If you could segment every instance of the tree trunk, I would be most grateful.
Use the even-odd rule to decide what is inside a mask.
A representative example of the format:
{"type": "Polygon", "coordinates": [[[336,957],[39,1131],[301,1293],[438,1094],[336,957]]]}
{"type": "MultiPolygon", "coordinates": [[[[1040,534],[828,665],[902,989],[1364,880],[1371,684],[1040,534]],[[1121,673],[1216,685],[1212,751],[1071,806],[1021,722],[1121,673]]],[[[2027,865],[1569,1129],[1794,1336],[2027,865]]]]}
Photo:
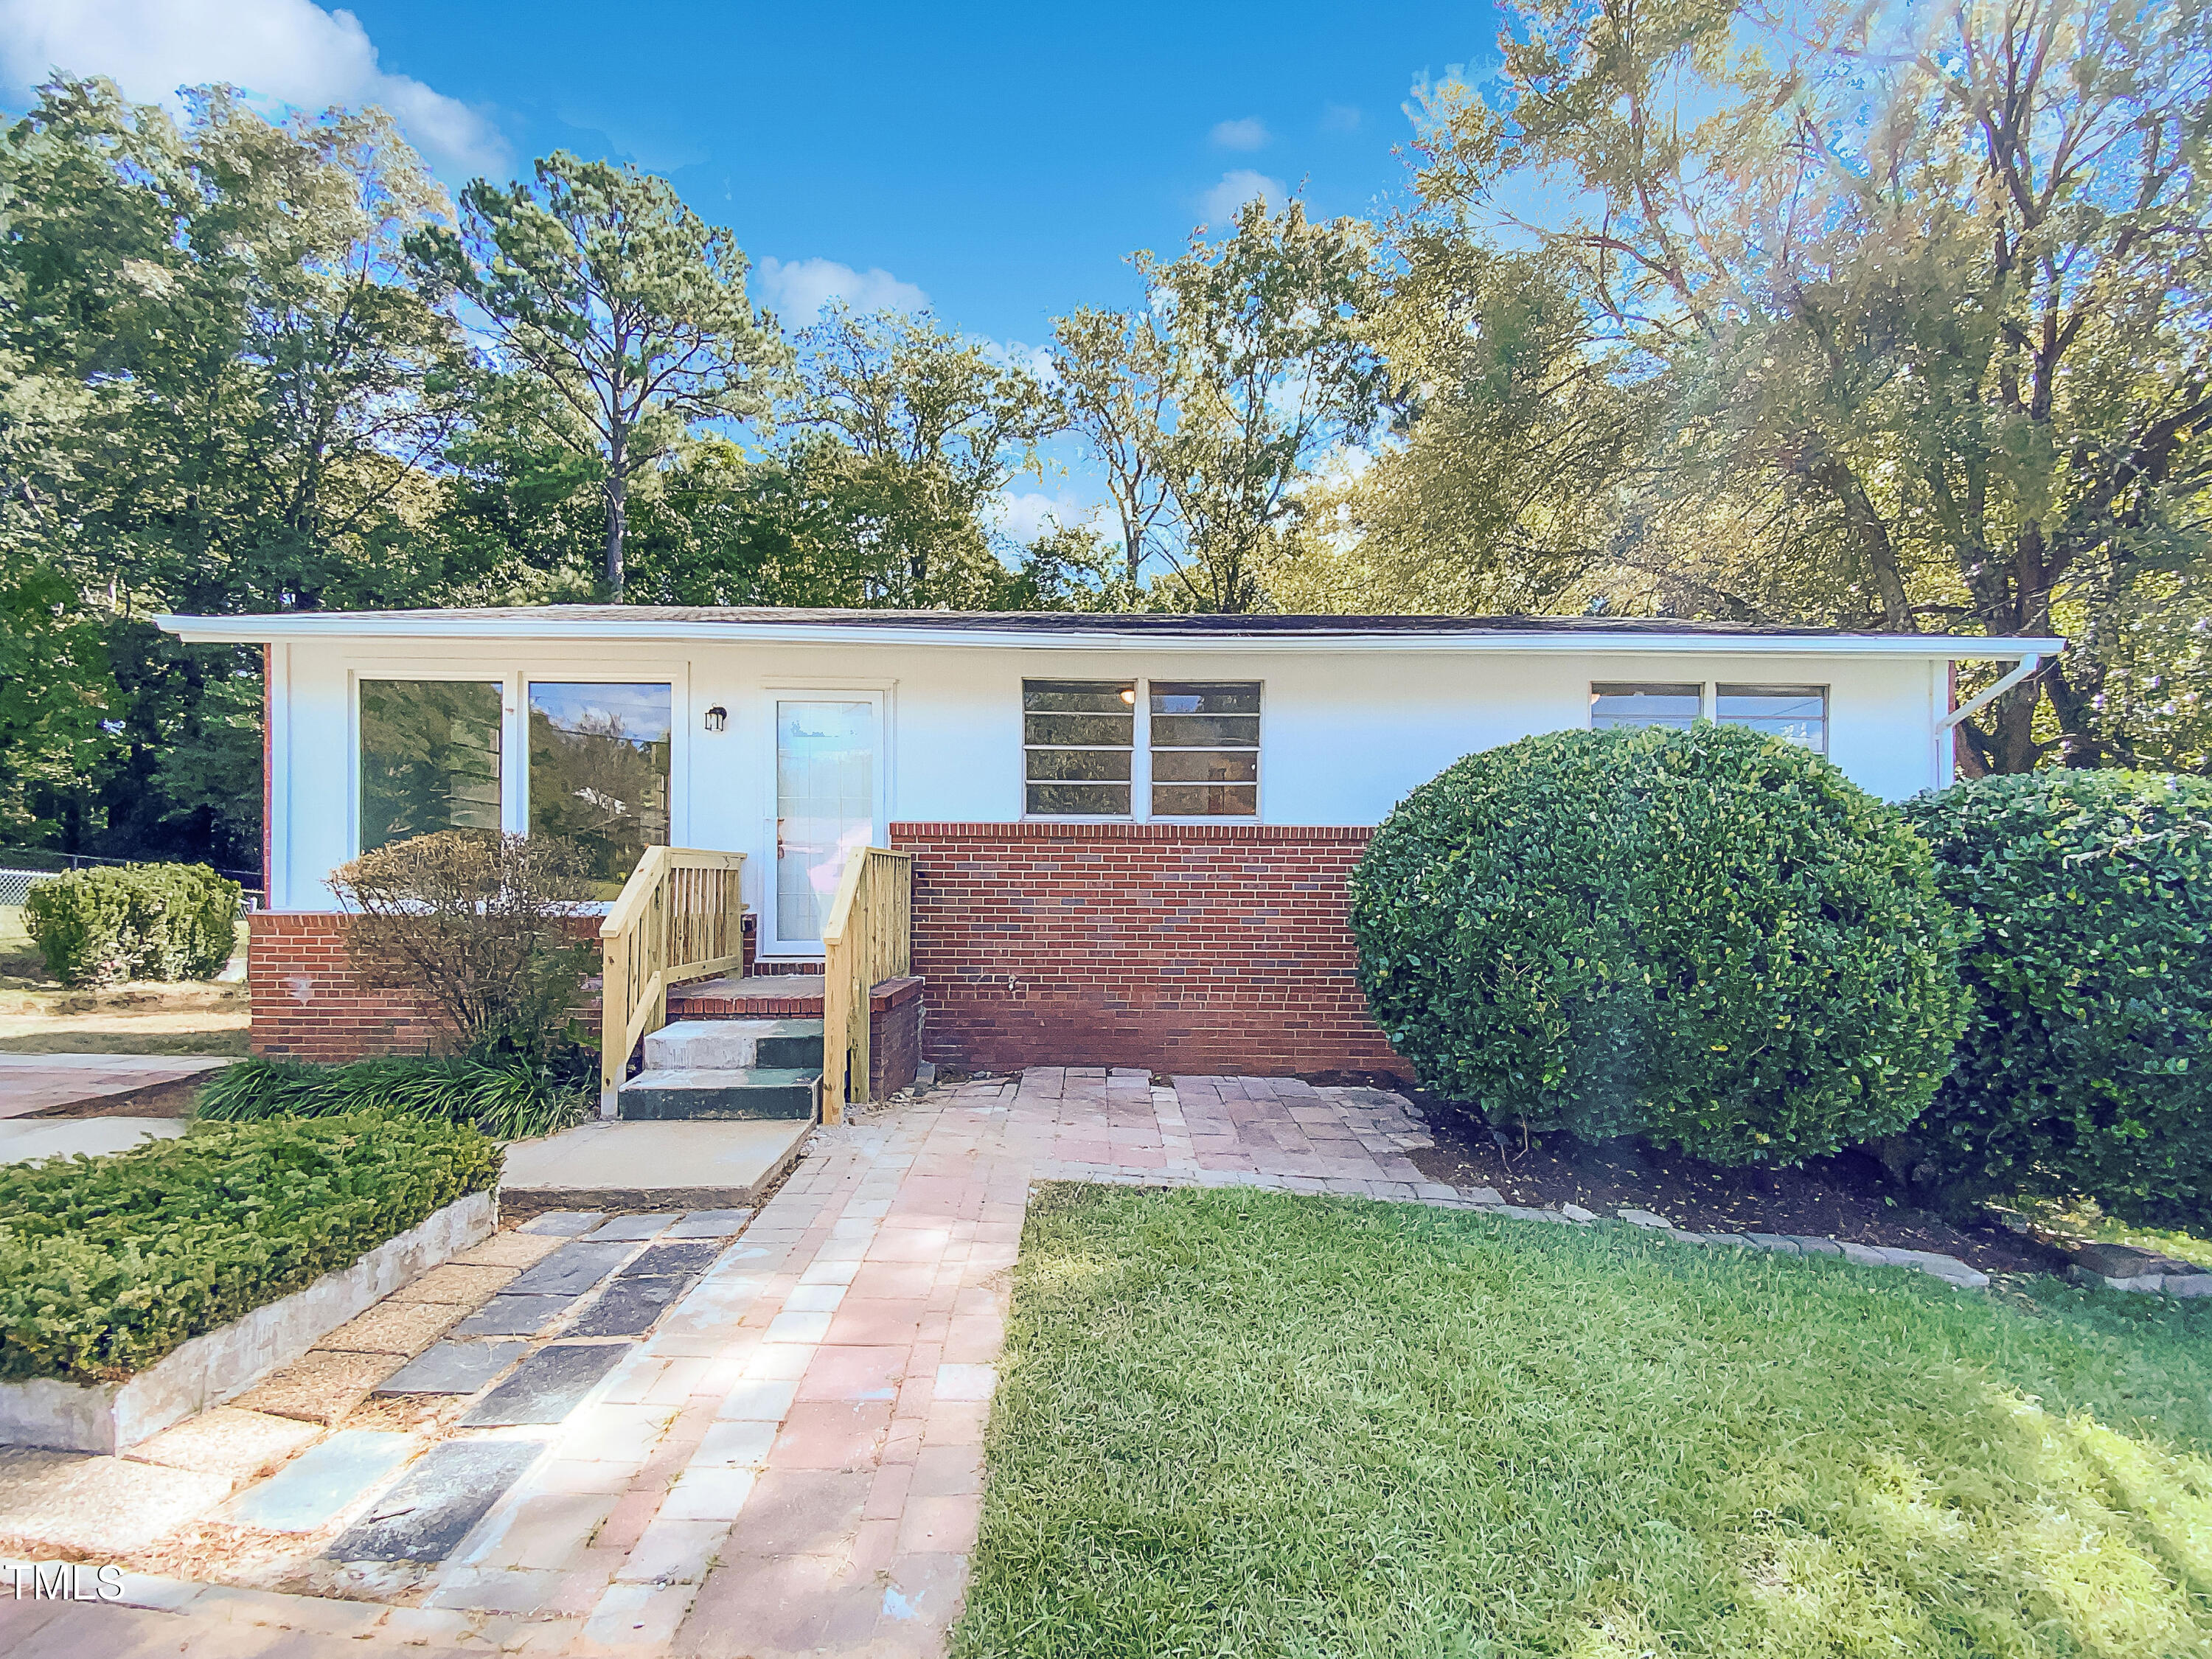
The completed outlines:
{"type": "Polygon", "coordinates": [[[618,471],[611,470],[605,488],[606,507],[605,559],[605,580],[610,603],[623,603],[625,581],[623,544],[626,524],[626,480],[618,471]]]}

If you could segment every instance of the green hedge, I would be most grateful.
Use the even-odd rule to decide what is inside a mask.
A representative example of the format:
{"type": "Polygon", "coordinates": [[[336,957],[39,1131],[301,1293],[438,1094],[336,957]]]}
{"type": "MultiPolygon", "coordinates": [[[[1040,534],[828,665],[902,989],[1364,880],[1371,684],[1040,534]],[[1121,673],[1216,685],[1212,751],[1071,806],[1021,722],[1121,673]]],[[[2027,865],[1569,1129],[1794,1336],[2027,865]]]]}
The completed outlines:
{"type": "Polygon", "coordinates": [[[2198,777],[2062,769],[1964,783],[1907,804],[1907,817],[1936,851],[1940,885],[1972,925],[1960,967],[1975,1003],[1956,1067],[1910,1139],[1911,1159],[1954,1203],[1998,1192],[2094,1198],[2107,1211],[2140,1224],[2195,1226],[2212,1216],[2212,782],[2198,777]]]}
{"type": "Polygon", "coordinates": [[[495,1187],[501,1151],[474,1129],[392,1113],[364,1113],[330,1119],[196,1126],[185,1136],[106,1156],[0,1166],[0,1380],[47,1376],[82,1382],[123,1379],[146,1369],[185,1340],[313,1283],[465,1195],[495,1187]]]}
{"type": "Polygon", "coordinates": [[[1479,1105],[1492,1120],[1568,1128],[1588,1139],[1633,1133],[1724,1164],[1786,1164],[1897,1130],[1917,1116],[1945,1073],[1966,1007],[1955,967],[1955,921],[1935,889],[1929,853],[1891,810],[1804,748],[1740,727],[1702,724],[1693,729],[1551,732],[1467,757],[1407,797],[1378,830],[1352,880],[1350,915],[1363,985],[1380,1025],[1431,1089],[1479,1105]]]}
{"type": "Polygon", "coordinates": [[[25,904],[27,927],[52,975],[69,987],[97,987],[122,981],[214,978],[233,954],[242,888],[203,865],[137,864],[68,872],[33,884],[25,904]]]}
{"type": "Polygon", "coordinates": [[[581,1121],[592,1104],[592,1087],[521,1061],[435,1056],[379,1058],[333,1066],[270,1059],[246,1060],[215,1073],[198,1094],[196,1115],[202,1120],[241,1121],[284,1116],[321,1117],[371,1109],[390,1108],[425,1118],[470,1124],[487,1135],[507,1139],[547,1134],[581,1121]]]}

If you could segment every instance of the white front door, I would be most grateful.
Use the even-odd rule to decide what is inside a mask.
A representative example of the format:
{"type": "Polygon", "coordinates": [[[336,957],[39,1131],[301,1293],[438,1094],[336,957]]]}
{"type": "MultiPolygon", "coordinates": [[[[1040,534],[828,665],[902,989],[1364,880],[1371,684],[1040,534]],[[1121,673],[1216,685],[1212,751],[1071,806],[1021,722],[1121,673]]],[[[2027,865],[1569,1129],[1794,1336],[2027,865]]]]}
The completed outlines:
{"type": "Polygon", "coordinates": [[[849,854],[876,842],[879,783],[880,700],[870,694],[826,694],[777,701],[776,712],[777,811],[773,935],[763,954],[790,955],[817,951],[849,854]]]}

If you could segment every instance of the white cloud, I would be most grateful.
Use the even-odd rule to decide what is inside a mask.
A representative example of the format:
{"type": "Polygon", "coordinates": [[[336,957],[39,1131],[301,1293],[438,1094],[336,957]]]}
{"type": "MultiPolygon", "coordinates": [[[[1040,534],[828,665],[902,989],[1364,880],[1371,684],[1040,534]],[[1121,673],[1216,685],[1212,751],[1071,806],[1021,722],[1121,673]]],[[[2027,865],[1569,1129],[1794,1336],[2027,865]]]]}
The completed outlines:
{"type": "Polygon", "coordinates": [[[143,102],[174,101],[178,88],[223,82],[313,112],[334,105],[383,106],[431,160],[462,171],[501,171],[508,163],[505,143],[483,114],[411,78],[386,72],[361,21],[349,10],[325,11],[307,0],[0,0],[0,75],[17,88],[28,88],[55,71],[112,78],[127,96],[143,102]]]}
{"type": "Polygon", "coordinates": [[[912,312],[927,308],[929,298],[919,286],[898,279],[879,267],[860,271],[839,263],[819,257],[786,262],[770,256],[760,258],[754,269],[755,297],[783,319],[802,325],[814,318],[833,300],[842,300],[854,310],[863,313],[885,309],[912,312]]]}
{"type": "Polygon", "coordinates": [[[1211,140],[1217,147],[1240,151],[1256,151],[1265,147],[1271,140],[1271,135],[1263,122],[1256,116],[1218,122],[1211,131],[1211,140]]]}
{"type": "Polygon", "coordinates": [[[1212,225],[1230,223],[1243,204],[1258,198],[1272,210],[1279,209],[1288,198],[1284,182],[1251,169],[1236,169],[1224,173],[1220,180],[1200,198],[1200,205],[1206,223],[1212,225]]]}
{"type": "Polygon", "coordinates": [[[1025,546],[1056,526],[1073,527],[1101,522],[1104,508],[1065,489],[1051,495],[1038,490],[1006,490],[1000,491],[994,505],[993,516],[996,529],[1016,543],[1025,546]]]}

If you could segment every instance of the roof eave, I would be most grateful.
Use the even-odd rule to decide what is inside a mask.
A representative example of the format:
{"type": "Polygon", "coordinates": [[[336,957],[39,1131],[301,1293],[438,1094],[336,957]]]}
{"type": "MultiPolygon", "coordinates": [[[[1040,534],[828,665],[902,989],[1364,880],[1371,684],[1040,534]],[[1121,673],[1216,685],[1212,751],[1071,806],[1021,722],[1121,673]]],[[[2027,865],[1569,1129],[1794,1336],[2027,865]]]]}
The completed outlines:
{"type": "Polygon", "coordinates": [[[225,616],[161,615],[156,624],[188,642],[260,644],[311,639],[459,641],[586,640],[999,647],[1030,651],[1163,651],[1238,653],[1276,652],[1573,652],[1627,654],[1885,655],[1946,659],[2016,659],[2027,654],[2051,655],[2063,648],[2063,638],[1907,635],[1817,635],[1611,634],[1538,630],[1252,635],[1121,633],[1104,629],[1050,633],[983,628],[647,620],[635,623],[581,618],[389,617],[281,613],[225,616]]]}

